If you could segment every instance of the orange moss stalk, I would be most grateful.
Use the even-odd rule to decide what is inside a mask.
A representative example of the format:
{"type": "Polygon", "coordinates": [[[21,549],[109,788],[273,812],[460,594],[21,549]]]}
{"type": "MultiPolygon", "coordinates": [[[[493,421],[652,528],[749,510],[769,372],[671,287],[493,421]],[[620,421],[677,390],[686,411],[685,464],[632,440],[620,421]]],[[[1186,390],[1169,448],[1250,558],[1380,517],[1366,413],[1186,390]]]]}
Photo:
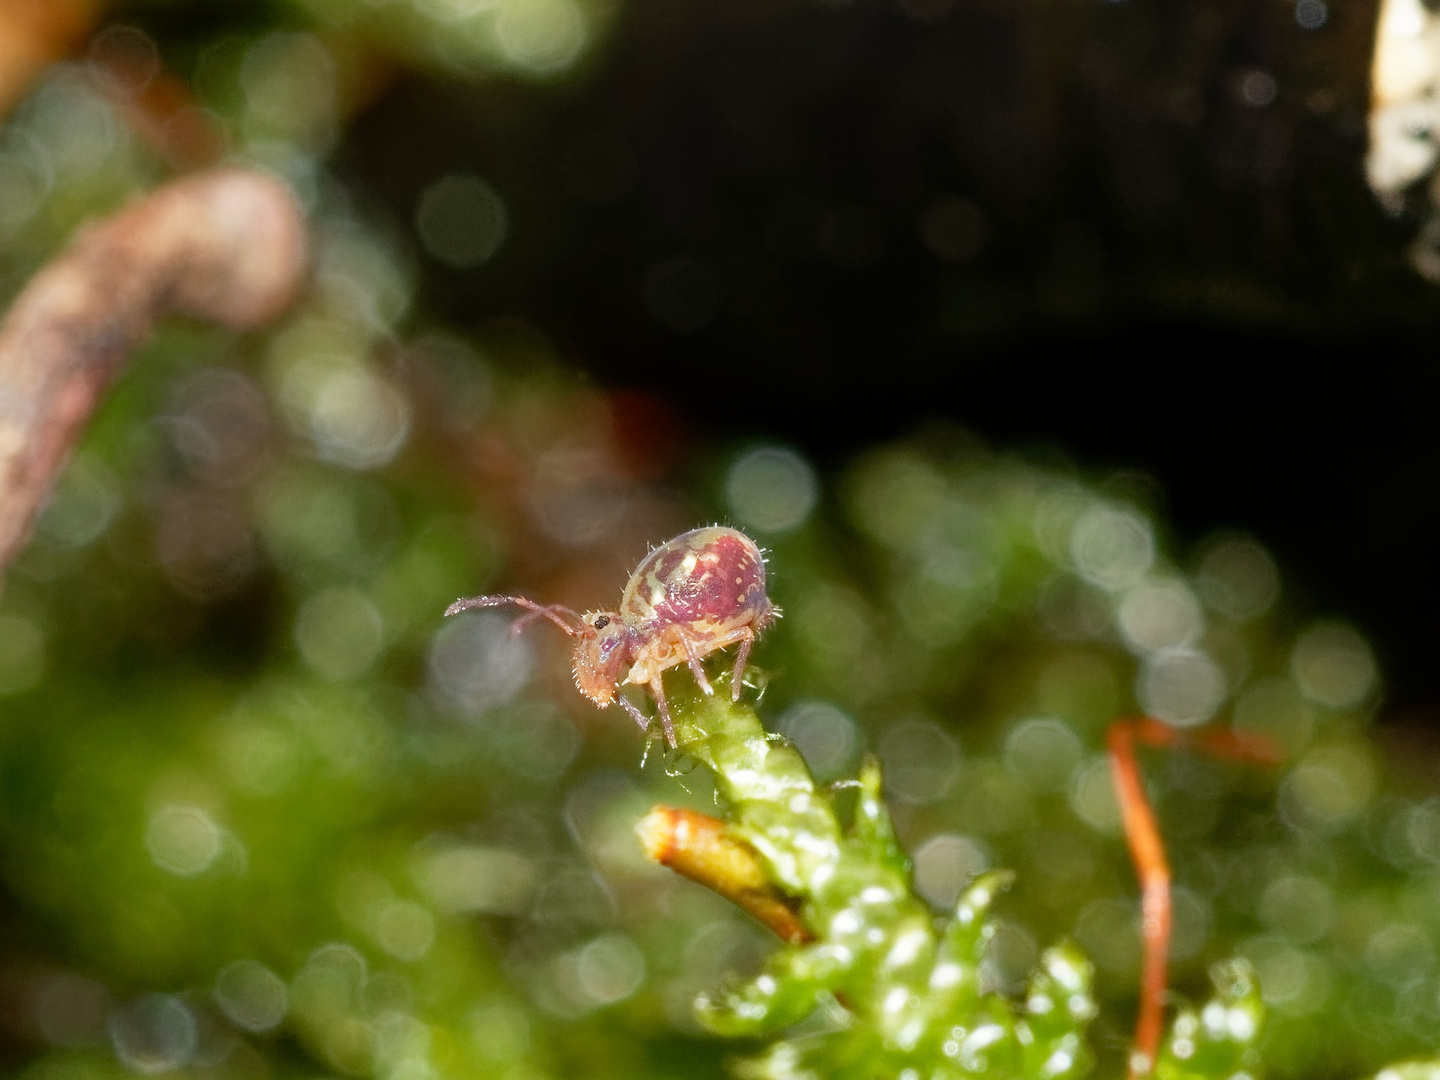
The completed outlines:
{"type": "Polygon", "coordinates": [[[725,822],[693,810],[657,807],[637,823],[636,829],[648,858],[708,888],[734,903],[789,944],[803,944],[814,938],[800,920],[789,900],[769,882],[758,855],[747,845],[727,835],[725,822]]]}

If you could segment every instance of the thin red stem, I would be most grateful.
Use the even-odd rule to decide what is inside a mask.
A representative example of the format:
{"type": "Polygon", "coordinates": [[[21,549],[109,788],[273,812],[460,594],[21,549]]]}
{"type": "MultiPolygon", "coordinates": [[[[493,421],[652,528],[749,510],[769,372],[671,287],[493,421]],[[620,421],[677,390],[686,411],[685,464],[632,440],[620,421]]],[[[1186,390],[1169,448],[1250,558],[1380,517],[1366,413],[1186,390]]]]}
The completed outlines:
{"type": "Polygon", "coordinates": [[[1117,721],[1110,727],[1107,739],[1113,778],[1129,847],[1142,887],[1142,932],[1144,953],[1139,1014],[1129,1064],[1129,1077],[1133,1080],[1148,1073],[1155,1062],[1159,1046],[1166,981],[1166,960],[1171,924],[1170,872],[1155,816],[1146,795],[1133,748],[1138,726],[1154,722],[1143,719],[1117,721]]]}
{"type": "Polygon", "coordinates": [[[1143,956],[1140,1005],[1128,1071],[1130,1080],[1148,1075],[1156,1062],[1160,1044],[1167,977],[1167,955],[1172,923],[1171,875],[1155,814],[1147,797],[1135,752],[1136,743],[1158,749],[1184,745],[1216,756],[1260,764],[1277,764],[1283,757],[1278,748],[1266,740],[1217,727],[1189,734],[1147,716],[1118,720],[1109,727],[1107,741],[1114,782],[1129,849],[1141,883],[1143,956]]]}

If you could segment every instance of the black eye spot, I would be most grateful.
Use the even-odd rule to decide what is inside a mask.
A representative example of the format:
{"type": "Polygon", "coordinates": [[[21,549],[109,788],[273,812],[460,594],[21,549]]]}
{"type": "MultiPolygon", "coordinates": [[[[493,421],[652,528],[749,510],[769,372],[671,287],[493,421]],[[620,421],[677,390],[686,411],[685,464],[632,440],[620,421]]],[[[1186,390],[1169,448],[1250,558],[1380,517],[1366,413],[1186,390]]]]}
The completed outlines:
{"type": "Polygon", "coordinates": [[[611,621],[608,616],[603,616],[603,615],[596,619],[594,625],[596,629],[603,629],[608,626],[611,621]]]}

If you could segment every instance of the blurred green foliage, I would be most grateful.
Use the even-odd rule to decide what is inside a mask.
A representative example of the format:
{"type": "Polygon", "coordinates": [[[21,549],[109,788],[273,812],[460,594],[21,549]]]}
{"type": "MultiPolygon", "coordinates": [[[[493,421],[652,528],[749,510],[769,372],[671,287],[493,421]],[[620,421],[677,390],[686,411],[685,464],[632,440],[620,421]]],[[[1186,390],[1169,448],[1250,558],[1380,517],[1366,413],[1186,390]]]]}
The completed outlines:
{"type": "MultiPolygon", "coordinates": [[[[1062,1044],[1077,1074],[1091,1051],[1108,1075],[1124,1069],[1138,977],[1139,913],[1102,745],[1109,720],[1141,709],[1184,728],[1216,721],[1277,740],[1289,757],[1274,773],[1180,754],[1145,759],[1176,879],[1173,972],[1181,996],[1208,999],[1207,973],[1217,961],[1218,998],[1177,1011],[1158,1076],[1253,1075],[1252,1035],[1272,1076],[1341,1077],[1435,1051],[1440,1026],[1440,802],[1418,768],[1393,768],[1364,733],[1382,695],[1373,653],[1355,630],[1288,605],[1276,565],[1253,539],[1229,533],[1177,552],[1145,480],[999,454],[946,427],[879,446],[828,476],[786,445],[681,445],[662,401],[587,387],[535,326],[505,322],[463,339],[414,314],[420,235],[369,213],[324,164],[337,130],[345,55],[333,42],[291,29],[217,41],[195,82],[246,160],[279,170],[312,210],[317,238],[315,287],[272,332],[244,339],[170,326],[133,362],[96,420],[0,597],[0,982],[7,1061],[25,1077],[349,1075],[387,1079],[719,1076],[734,1045],[750,1075],[885,1075],[909,1053],[886,1026],[885,1000],[953,961],[963,974],[946,997],[914,994],[928,1062],[950,1059],[945,1024],[1004,1034],[962,1071],[1041,1075],[1062,1044]],[[573,693],[561,651],[542,628],[516,639],[500,614],[439,620],[452,598],[501,586],[576,605],[611,606],[645,545],[716,517],[744,527],[771,549],[772,594],[787,614],[755,656],[771,677],[759,709],[785,741],[761,741],[801,787],[851,777],[869,753],[883,763],[888,810],[866,765],[850,833],[808,786],[844,890],[825,896],[776,849],[775,876],[833,926],[868,887],[886,890],[885,955],[914,932],[917,967],[883,973],[879,944],[856,945],[856,968],[823,969],[816,947],[782,949],[719,899],[645,862],[631,827],[655,800],[701,808],[747,799],[719,754],[642,760],[642,739],[623,716],[597,713],[573,693]],[[1090,1052],[1077,1042],[1092,1000],[1048,1026],[1037,1003],[1094,965],[1090,1052]],[[768,976],[794,1005],[745,1011],[768,976]],[[843,997],[865,1023],[844,1028],[821,991],[843,997]],[[997,868],[1016,872],[1011,892],[994,894],[997,868]]],[[[57,66],[0,133],[0,270],[10,292],[79,224],[165,174],[83,62],[57,66]]],[[[539,1],[485,7],[489,37],[435,33],[437,4],[369,4],[364,22],[471,72],[527,25],[572,26],[591,9],[539,1]]],[[[477,259],[505,237],[489,193],[465,188],[459,204],[488,208],[488,231],[444,252],[477,259]]],[[[747,725],[740,742],[759,738],[751,712],[714,720],[747,725]]],[[[311,4],[322,24],[360,10],[311,4]]],[[[739,816],[757,846],[774,824],[739,816]]]]}

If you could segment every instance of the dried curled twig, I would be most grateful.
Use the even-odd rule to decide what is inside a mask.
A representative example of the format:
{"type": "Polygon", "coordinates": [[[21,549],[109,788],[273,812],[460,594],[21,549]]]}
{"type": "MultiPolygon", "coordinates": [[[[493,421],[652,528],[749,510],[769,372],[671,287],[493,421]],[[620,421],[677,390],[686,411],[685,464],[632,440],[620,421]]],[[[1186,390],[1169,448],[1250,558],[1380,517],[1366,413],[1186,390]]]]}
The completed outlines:
{"type": "Polygon", "coordinates": [[[281,313],[295,297],[305,276],[306,230],[302,213],[288,189],[272,176],[239,169],[224,169],[180,179],[82,232],[69,248],[29,281],[0,326],[0,569],[8,563],[22,544],[34,516],[106,385],[131,349],[147,337],[155,320],[172,311],[240,330],[261,326],[281,313]]]}

